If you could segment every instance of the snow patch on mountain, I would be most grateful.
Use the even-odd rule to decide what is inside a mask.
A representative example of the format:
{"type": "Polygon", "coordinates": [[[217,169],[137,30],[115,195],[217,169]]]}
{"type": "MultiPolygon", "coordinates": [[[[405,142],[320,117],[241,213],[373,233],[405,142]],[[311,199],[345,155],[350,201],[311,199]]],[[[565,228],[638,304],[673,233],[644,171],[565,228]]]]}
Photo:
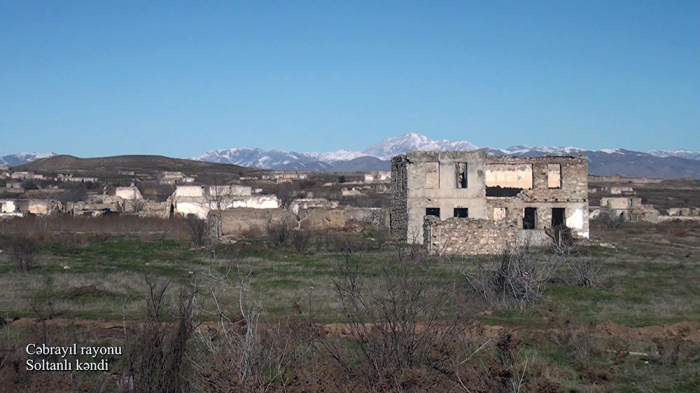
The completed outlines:
{"type": "Polygon", "coordinates": [[[306,156],[312,158],[316,159],[320,161],[326,162],[349,161],[358,158],[365,157],[369,155],[364,153],[354,151],[346,150],[338,150],[338,151],[326,153],[305,153],[306,156]]]}
{"type": "Polygon", "coordinates": [[[657,157],[677,157],[689,159],[700,160],[700,152],[696,152],[683,149],[678,149],[676,150],[653,150],[648,152],[648,153],[657,157]]]}
{"type": "Polygon", "coordinates": [[[0,157],[0,165],[17,166],[25,164],[36,160],[50,157],[56,155],[55,153],[51,152],[26,152],[24,153],[19,153],[0,157]]]}

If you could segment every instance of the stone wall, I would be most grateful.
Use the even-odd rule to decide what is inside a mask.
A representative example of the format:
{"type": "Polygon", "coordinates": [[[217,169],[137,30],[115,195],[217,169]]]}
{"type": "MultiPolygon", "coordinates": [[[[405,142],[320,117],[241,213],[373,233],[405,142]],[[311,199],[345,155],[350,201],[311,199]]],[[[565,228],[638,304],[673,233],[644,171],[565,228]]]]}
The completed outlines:
{"type": "Polygon", "coordinates": [[[344,210],[345,210],[346,221],[351,221],[367,223],[377,227],[386,228],[389,226],[390,216],[390,210],[383,208],[363,208],[347,206],[344,210]]]}
{"type": "Polygon", "coordinates": [[[670,216],[700,216],[700,208],[696,208],[692,207],[694,208],[669,208],[666,213],[670,216]]]}
{"type": "Polygon", "coordinates": [[[160,202],[148,200],[142,200],[135,203],[132,201],[127,201],[125,204],[125,210],[137,213],[139,217],[145,217],[168,218],[170,214],[171,201],[160,202]]]}
{"type": "Polygon", "coordinates": [[[209,195],[214,198],[219,197],[247,196],[252,196],[252,189],[250,186],[236,185],[213,185],[208,188],[209,195]]]}
{"type": "Polygon", "coordinates": [[[400,155],[392,158],[391,167],[391,181],[392,195],[390,213],[390,231],[397,239],[407,241],[408,218],[407,201],[407,159],[406,155],[400,155]]]}
{"type": "MultiPolygon", "coordinates": [[[[285,220],[290,223],[295,222],[293,215],[289,211],[282,209],[265,209],[243,208],[238,208],[222,211],[213,211],[209,213],[209,220],[212,221],[212,217],[218,217],[214,220],[219,220],[220,224],[219,228],[222,236],[238,236],[250,234],[253,235],[261,235],[265,234],[265,229],[268,222],[279,223],[285,220]]],[[[213,227],[212,230],[217,230],[213,227]]]]}
{"type": "Polygon", "coordinates": [[[212,231],[219,231],[224,236],[237,236],[249,234],[264,235],[268,220],[278,223],[286,220],[287,224],[292,228],[296,228],[301,221],[301,228],[315,231],[332,230],[341,230],[347,228],[351,222],[360,222],[378,226],[386,226],[388,213],[387,209],[375,208],[362,208],[348,207],[343,209],[318,208],[302,210],[295,214],[285,209],[269,209],[237,208],[220,211],[210,211],[208,215],[209,220],[220,221],[219,228],[211,228],[212,231]]]}
{"type": "Polygon", "coordinates": [[[452,218],[441,220],[433,216],[426,216],[424,220],[423,233],[423,243],[428,252],[435,254],[457,254],[461,255],[484,254],[496,254],[509,245],[516,244],[518,237],[518,227],[506,221],[497,222],[486,219],[452,218]]]}
{"type": "Polygon", "coordinates": [[[199,186],[177,186],[174,195],[176,197],[203,197],[204,193],[203,187],[199,186]]]}

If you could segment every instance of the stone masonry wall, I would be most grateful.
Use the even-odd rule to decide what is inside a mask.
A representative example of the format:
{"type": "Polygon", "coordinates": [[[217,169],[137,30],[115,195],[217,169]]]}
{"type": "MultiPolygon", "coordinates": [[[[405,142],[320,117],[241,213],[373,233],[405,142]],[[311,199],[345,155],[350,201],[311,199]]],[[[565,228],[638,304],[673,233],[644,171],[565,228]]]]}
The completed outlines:
{"type": "Polygon", "coordinates": [[[451,218],[441,220],[432,216],[426,216],[424,220],[423,233],[424,239],[423,243],[429,252],[435,254],[455,254],[462,255],[485,254],[495,254],[501,251],[510,244],[516,244],[518,228],[509,222],[496,222],[485,219],[451,218]]]}
{"type": "Polygon", "coordinates": [[[407,197],[407,159],[405,155],[400,155],[392,158],[391,167],[391,179],[392,195],[390,215],[390,228],[391,234],[399,240],[407,241],[408,220],[407,197]]]}

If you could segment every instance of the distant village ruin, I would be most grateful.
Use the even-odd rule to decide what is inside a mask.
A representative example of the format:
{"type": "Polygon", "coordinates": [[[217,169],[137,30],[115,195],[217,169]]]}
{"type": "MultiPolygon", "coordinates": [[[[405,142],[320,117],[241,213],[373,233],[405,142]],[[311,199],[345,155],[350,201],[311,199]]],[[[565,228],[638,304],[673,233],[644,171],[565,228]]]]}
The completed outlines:
{"type": "Polygon", "coordinates": [[[260,234],[272,223],[282,223],[291,229],[330,230],[356,230],[370,228],[387,231],[398,240],[420,245],[431,254],[490,254],[514,244],[545,245],[563,235],[586,240],[590,234],[589,220],[656,223],[669,220],[700,220],[700,210],[696,207],[671,207],[663,214],[638,196],[633,186],[654,180],[590,177],[585,157],[557,156],[531,157],[491,156],[482,151],[412,151],[392,158],[391,171],[381,171],[322,175],[312,172],[288,171],[262,171],[256,174],[243,173],[232,181],[222,182],[200,179],[201,174],[178,171],[161,171],[155,176],[124,169],[104,178],[82,173],[39,173],[0,168],[0,219],[7,220],[25,216],[48,216],[57,215],[96,217],[118,215],[161,218],[188,217],[206,221],[210,236],[221,241],[260,234]],[[77,198],[64,198],[75,186],[89,191],[77,198]],[[153,192],[154,187],[162,187],[157,197],[153,192]],[[144,179],[148,180],[151,188],[143,188],[144,179]],[[589,188],[589,179],[593,179],[597,185],[589,188]]]}

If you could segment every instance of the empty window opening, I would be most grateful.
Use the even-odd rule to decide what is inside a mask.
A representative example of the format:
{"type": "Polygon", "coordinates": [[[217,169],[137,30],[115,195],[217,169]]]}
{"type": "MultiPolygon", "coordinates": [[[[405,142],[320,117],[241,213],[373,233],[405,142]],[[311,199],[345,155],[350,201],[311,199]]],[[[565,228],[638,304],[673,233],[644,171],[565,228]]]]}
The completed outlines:
{"type": "Polygon", "coordinates": [[[535,229],[536,221],[536,208],[532,208],[530,207],[524,209],[523,224],[523,229],[535,229]]]}
{"type": "Polygon", "coordinates": [[[552,211],[552,220],[551,222],[552,228],[559,226],[564,226],[565,224],[565,208],[553,208],[552,211]]]}
{"type": "Polygon", "coordinates": [[[531,164],[486,164],[485,181],[487,187],[515,188],[520,189],[533,189],[533,172],[531,164]]]}
{"type": "Polygon", "coordinates": [[[429,216],[435,216],[439,218],[440,216],[440,208],[426,208],[426,215],[429,216]]]}
{"type": "Polygon", "coordinates": [[[561,188],[561,164],[548,164],[548,188],[561,188]]]}
{"type": "Polygon", "coordinates": [[[461,218],[467,218],[468,216],[468,208],[454,208],[454,217],[461,218]]]}
{"type": "Polygon", "coordinates": [[[492,186],[492,187],[486,186],[486,197],[514,197],[518,195],[524,189],[520,188],[510,187],[492,186]]]}
{"type": "Polygon", "coordinates": [[[457,163],[455,164],[456,168],[456,188],[467,188],[468,186],[467,175],[467,163],[457,163]]]}

